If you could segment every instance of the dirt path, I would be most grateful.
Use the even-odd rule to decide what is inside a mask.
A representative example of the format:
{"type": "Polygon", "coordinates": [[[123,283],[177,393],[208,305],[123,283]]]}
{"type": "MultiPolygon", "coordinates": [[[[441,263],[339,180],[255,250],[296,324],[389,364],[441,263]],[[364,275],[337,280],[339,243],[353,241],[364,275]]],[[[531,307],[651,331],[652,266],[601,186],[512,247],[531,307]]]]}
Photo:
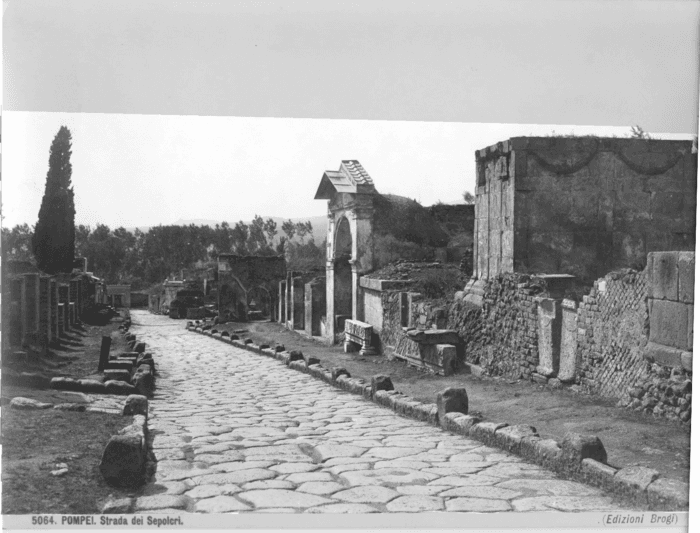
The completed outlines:
{"type": "Polygon", "coordinates": [[[448,377],[435,376],[410,367],[401,361],[390,361],[380,356],[360,357],[356,354],[345,354],[340,346],[329,346],[290,331],[276,323],[257,322],[253,323],[230,323],[216,328],[231,331],[241,329],[249,330],[241,338],[250,337],[257,343],[263,342],[284,344],[288,350],[297,349],[319,358],[324,367],[342,366],[354,377],[369,379],[373,375],[380,373],[390,375],[396,389],[421,401],[434,402],[438,392],[448,387],[465,387],[468,392],[471,410],[482,414],[486,420],[511,423],[522,423],[534,426],[542,436],[562,437],[569,431],[597,435],[606,447],[609,464],[618,467],[638,465],[656,469],[662,476],[688,481],[690,465],[690,429],[677,423],[614,407],[617,400],[604,399],[565,390],[554,390],[528,382],[478,377],[463,373],[448,377]]]}

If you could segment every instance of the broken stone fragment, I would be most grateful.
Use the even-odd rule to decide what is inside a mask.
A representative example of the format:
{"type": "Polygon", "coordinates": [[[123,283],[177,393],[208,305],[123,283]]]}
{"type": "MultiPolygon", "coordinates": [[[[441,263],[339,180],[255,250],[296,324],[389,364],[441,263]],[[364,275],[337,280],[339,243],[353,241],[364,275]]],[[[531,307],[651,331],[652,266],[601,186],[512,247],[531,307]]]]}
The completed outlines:
{"type": "Polygon", "coordinates": [[[111,380],[105,382],[105,386],[107,394],[128,395],[137,393],[137,389],[132,385],[123,381],[117,381],[111,380]]]}
{"type": "Polygon", "coordinates": [[[11,400],[10,405],[11,408],[22,410],[43,409],[48,409],[53,407],[53,404],[49,403],[40,402],[36,400],[28,398],[22,397],[16,397],[11,400]]]}

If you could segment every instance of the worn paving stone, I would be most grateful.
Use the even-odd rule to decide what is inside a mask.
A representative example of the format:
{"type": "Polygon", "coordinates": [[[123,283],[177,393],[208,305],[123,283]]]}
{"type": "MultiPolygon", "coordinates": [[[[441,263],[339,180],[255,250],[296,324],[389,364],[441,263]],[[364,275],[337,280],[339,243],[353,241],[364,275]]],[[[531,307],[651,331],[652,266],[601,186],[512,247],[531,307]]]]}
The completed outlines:
{"type": "Polygon", "coordinates": [[[370,485],[353,488],[334,494],[333,497],[340,500],[356,503],[386,503],[399,496],[398,492],[389,488],[381,486],[374,486],[370,485]]]}
{"type": "Polygon", "coordinates": [[[221,495],[210,498],[202,499],[197,502],[195,506],[195,512],[218,513],[225,513],[248,510],[252,507],[241,502],[232,496],[221,495]]]}
{"type": "Polygon", "coordinates": [[[250,502],[258,508],[267,507],[288,507],[301,508],[310,507],[327,503],[332,503],[332,500],[320,496],[281,489],[269,489],[265,490],[258,490],[246,491],[239,494],[239,497],[250,502]]]}
{"type": "Polygon", "coordinates": [[[490,499],[474,497],[460,497],[451,499],[446,502],[446,511],[489,512],[502,512],[512,510],[511,506],[507,501],[500,499],[490,499]]]}
{"type": "Polygon", "coordinates": [[[413,513],[418,512],[441,511],[445,508],[443,498],[433,496],[417,495],[411,495],[409,496],[402,496],[390,502],[386,506],[387,510],[391,512],[400,512],[413,513]]]}
{"type": "MultiPolygon", "coordinates": [[[[132,330],[150,348],[161,372],[153,399],[149,401],[149,427],[154,437],[153,451],[159,461],[153,482],[145,488],[145,495],[137,500],[150,509],[134,509],[136,513],[187,512],[295,512],[330,513],[418,512],[487,512],[511,505],[513,510],[579,511],[615,508],[612,502],[597,489],[577,483],[560,481],[553,473],[497,449],[408,418],[291,369],[274,359],[254,354],[215,339],[186,331],[181,322],[133,309],[132,330]]],[[[116,403],[102,406],[121,412],[123,398],[116,403]]]]}
{"type": "Polygon", "coordinates": [[[296,490],[302,492],[319,495],[329,495],[342,490],[345,486],[333,481],[313,481],[309,482],[306,482],[300,485],[296,490]]]}

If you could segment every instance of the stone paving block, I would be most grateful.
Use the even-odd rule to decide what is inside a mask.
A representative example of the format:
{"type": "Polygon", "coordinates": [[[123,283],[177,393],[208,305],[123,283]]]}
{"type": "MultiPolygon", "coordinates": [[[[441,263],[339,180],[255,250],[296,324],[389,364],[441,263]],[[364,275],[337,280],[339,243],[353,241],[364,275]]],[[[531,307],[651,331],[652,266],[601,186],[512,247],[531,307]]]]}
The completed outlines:
{"type": "Polygon", "coordinates": [[[496,442],[499,448],[516,455],[520,455],[520,447],[522,439],[526,437],[539,436],[535,428],[531,426],[522,424],[522,425],[508,426],[504,428],[500,429],[495,432],[496,442]]]}
{"type": "Polygon", "coordinates": [[[368,485],[364,486],[356,487],[339,492],[333,495],[333,498],[348,502],[359,503],[386,503],[400,496],[400,494],[394,490],[387,487],[368,485]]]}
{"type": "Polygon", "coordinates": [[[581,471],[582,479],[588,483],[595,486],[600,487],[606,490],[613,490],[613,485],[614,477],[617,471],[617,469],[603,463],[590,458],[582,459],[581,466],[581,471]]]}
{"type": "Polygon", "coordinates": [[[225,495],[222,495],[199,500],[195,506],[195,512],[218,513],[228,513],[232,512],[250,510],[251,507],[241,502],[234,497],[225,495]]]}
{"type": "Polygon", "coordinates": [[[137,498],[134,507],[134,511],[151,511],[163,509],[175,509],[186,510],[192,507],[193,502],[187,497],[183,495],[152,495],[150,496],[144,496],[137,498]]]}
{"type": "Polygon", "coordinates": [[[306,510],[305,512],[319,514],[323,513],[344,514],[360,514],[377,513],[379,510],[367,504],[347,503],[338,503],[334,504],[312,507],[306,510]]]}
{"type": "Polygon", "coordinates": [[[649,484],[646,489],[648,501],[650,508],[654,510],[679,511],[687,511],[689,507],[689,484],[678,480],[666,478],[659,478],[649,484]]]}
{"type": "Polygon", "coordinates": [[[624,467],[616,472],[613,481],[613,487],[616,492],[629,498],[639,504],[644,505],[648,503],[647,494],[647,487],[659,477],[659,473],[652,469],[640,466],[624,467]]]}
{"type": "Polygon", "coordinates": [[[358,457],[366,452],[365,448],[350,445],[336,444],[329,444],[325,445],[315,446],[312,457],[319,462],[323,462],[331,458],[340,457],[358,457]]]}
{"type": "Polygon", "coordinates": [[[322,495],[322,496],[329,495],[342,490],[345,486],[333,481],[309,481],[301,484],[296,490],[299,492],[303,492],[311,494],[322,495]]]}
{"type": "Polygon", "coordinates": [[[469,436],[478,440],[490,446],[496,445],[496,436],[495,434],[497,430],[504,428],[509,425],[505,423],[485,422],[481,422],[472,426],[469,431],[469,436]]]}
{"type": "Polygon", "coordinates": [[[333,500],[320,496],[281,489],[267,489],[265,490],[259,490],[245,491],[238,494],[239,498],[249,502],[257,508],[286,507],[303,508],[316,506],[324,504],[333,503],[333,500]]]}
{"type": "Polygon", "coordinates": [[[435,496],[415,495],[409,496],[402,496],[390,502],[386,506],[387,510],[391,512],[413,513],[420,512],[440,511],[444,510],[444,503],[443,499],[435,496]]]}
{"type": "Polygon", "coordinates": [[[132,512],[133,507],[134,503],[134,498],[128,498],[111,499],[103,506],[102,510],[102,514],[128,514],[132,512]]]}
{"type": "Polygon", "coordinates": [[[512,510],[511,506],[507,501],[503,500],[472,497],[460,497],[451,499],[446,502],[446,511],[479,512],[502,512],[512,510]]]}

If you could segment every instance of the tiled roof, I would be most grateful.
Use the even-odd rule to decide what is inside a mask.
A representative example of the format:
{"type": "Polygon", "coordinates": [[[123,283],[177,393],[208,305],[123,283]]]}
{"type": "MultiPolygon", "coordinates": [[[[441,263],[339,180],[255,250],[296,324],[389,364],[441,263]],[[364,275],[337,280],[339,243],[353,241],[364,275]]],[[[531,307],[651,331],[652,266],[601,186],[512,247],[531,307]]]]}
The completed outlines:
{"type": "Polygon", "coordinates": [[[340,167],[342,171],[351,177],[352,181],[356,184],[367,184],[372,185],[373,183],[372,179],[360,163],[358,160],[343,160],[340,167]]]}
{"type": "Polygon", "coordinates": [[[340,193],[361,194],[372,194],[376,193],[375,187],[371,178],[367,172],[357,160],[343,160],[338,171],[325,171],[315,196],[315,199],[328,199],[332,198],[334,194],[340,193]]]}

